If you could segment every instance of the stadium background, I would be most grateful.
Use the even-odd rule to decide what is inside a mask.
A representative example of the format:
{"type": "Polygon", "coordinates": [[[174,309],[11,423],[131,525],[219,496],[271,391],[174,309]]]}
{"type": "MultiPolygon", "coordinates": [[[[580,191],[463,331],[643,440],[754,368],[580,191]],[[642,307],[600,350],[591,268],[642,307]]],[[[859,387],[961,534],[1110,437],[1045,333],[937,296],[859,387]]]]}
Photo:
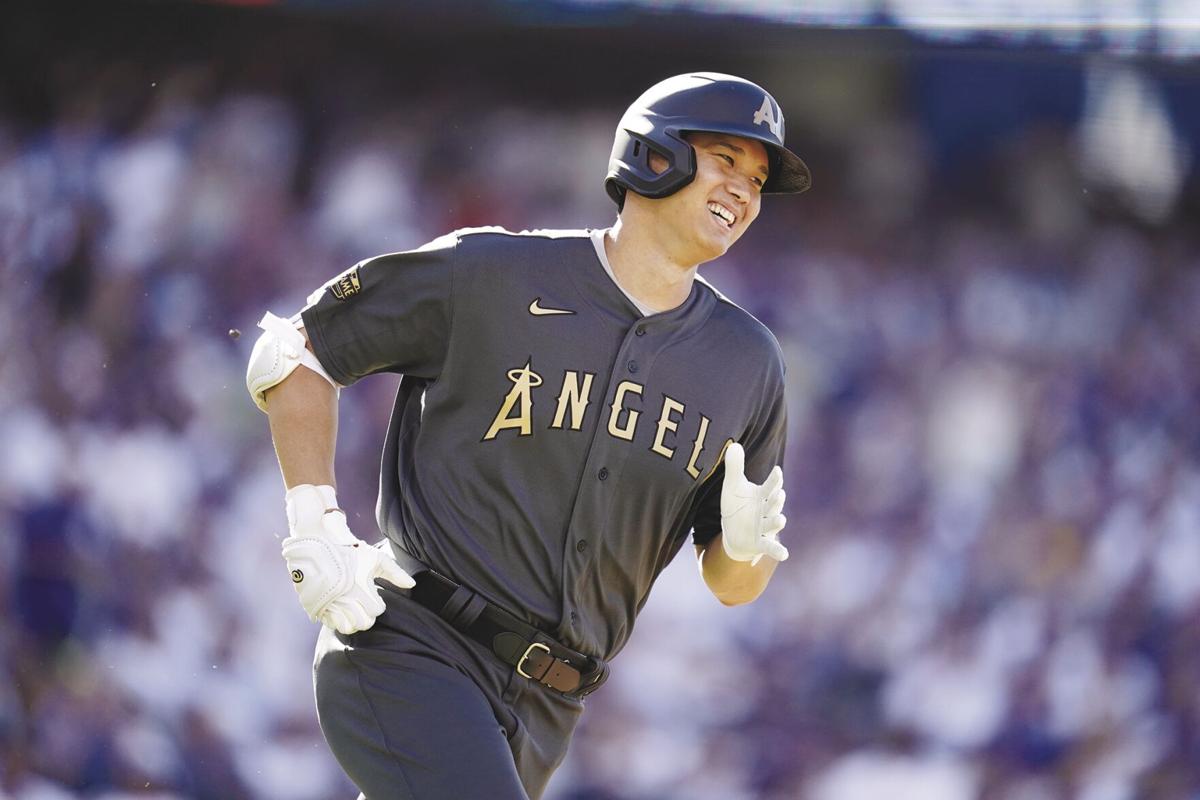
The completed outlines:
{"type": "MultiPolygon", "coordinates": [[[[788,114],[788,141],[812,165],[816,188],[800,198],[771,199],[743,243],[702,274],[774,328],[788,358],[791,434],[786,466],[791,559],[754,605],[722,609],[683,557],[664,573],[608,686],[593,698],[550,800],[1067,800],[1200,799],[1200,180],[1200,12],[1188,1],[1122,5],[1006,4],[998,17],[986,3],[744,3],[497,2],[292,4],[266,9],[163,2],[82,7],[9,4],[0,13],[0,557],[0,798],[352,798],[319,737],[308,675],[315,630],[298,607],[276,551],[285,529],[280,482],[264,419],[245,396],[241,374],[261,311],[292,312],[320,282],[368,254],[412,247],[460,225],[498,224],[514,228],[605,226],[614,216],[600,183],[619,112],[651,81],[692,68],[739,72],[771,88],[788,114]]],[[[338,483],[353,525],[370,535],[378,449],[395,379],[379,376],[343,393],[338,483]]]]}

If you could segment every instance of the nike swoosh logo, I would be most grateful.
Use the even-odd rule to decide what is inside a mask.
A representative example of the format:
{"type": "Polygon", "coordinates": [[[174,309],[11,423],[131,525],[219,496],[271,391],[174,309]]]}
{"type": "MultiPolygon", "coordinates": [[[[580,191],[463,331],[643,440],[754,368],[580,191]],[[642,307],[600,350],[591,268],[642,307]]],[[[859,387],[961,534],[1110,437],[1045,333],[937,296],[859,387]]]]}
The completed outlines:
{"type": "Polygon", "coordinates": [[[576,313],[572,310],[541,307],[540,303],[541,297],[533,299],[528,309],[530,314],[537,316],[550,315],[569,315],[576,313]]]}

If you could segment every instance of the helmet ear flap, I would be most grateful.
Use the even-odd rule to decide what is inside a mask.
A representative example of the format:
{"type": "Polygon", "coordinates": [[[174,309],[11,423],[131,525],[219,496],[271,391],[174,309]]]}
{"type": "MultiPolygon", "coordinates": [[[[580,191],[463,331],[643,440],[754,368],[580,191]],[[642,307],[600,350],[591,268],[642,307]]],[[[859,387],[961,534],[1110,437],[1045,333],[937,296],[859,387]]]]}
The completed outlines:
{"type": "Polygon", "coordinates": [[[635,162],[648,173],[660,175],[671,168],[671,157],[669,153],[660,152],[650,141],[641,137],[634,137],[632,155],[635,162]],[[656,169],[652,160],[655,155],[666,162],[666,166],[660,169],[656,169]]]}
{"type": "Polygon", "coordinates": [[[617,131],[606,186],[609,195],[622,210],[626,189],[651,198],[662,198],[676,192],[694,179],[696,170],[695,153],[692,147],[678,135],[661,135],[654,137],[625,128],[617,131]],[[657,155],[667,162],[666,169],[655,170],[651,163],[651,155],[657,155]]]}

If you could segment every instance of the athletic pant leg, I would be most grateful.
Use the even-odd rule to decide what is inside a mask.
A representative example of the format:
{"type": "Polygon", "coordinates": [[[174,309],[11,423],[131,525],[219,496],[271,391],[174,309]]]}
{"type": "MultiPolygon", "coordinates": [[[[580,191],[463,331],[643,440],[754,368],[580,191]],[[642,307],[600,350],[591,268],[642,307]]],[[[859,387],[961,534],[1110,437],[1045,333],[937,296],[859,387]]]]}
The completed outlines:
{"type": "Polygon", "coordinates": [[[517,718],[517,735],[511,743],[518,773],[531,800],[540,800],[550,779],[565,758],[574,730],[585,708],[580,700],[565,697],[514,673],[503,697],[517,718]]]}
{"type": "Polygon", "coordinates": [[[368,800],[438,800],[442,798],[493,798],[497,800],[527,800],[506,735],[478,685],[451,664],[408,649],[403,637],[386,630],[364,632],[344,638],[323,627],[314,666],[318,716],[324,736],[339,764],[368,800]]]}

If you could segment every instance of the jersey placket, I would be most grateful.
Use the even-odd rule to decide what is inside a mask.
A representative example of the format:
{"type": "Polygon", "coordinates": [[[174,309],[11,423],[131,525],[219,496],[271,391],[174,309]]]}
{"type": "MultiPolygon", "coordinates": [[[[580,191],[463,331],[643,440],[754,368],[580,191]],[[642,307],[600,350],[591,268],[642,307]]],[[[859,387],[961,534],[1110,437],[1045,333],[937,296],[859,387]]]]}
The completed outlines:
{"type": "Polygon", "coordinates": [[[589,445],[582,478],[568,528],[564,551],[562,624],[577,640],[584,629],[575,601],[579,584],[594,566],[597,547],[601,538],[605,534],[613,503],[617,501],[616,490],[631,450],[627,441],[614,437],[608,430],[616,388],[625,380],[634,381],[644,386],[650,373],[659,348],[652,330],[653,324],[640,319],[629,328],[615,357],[602,397],[604,401],[596,420],[589,445]]]}

